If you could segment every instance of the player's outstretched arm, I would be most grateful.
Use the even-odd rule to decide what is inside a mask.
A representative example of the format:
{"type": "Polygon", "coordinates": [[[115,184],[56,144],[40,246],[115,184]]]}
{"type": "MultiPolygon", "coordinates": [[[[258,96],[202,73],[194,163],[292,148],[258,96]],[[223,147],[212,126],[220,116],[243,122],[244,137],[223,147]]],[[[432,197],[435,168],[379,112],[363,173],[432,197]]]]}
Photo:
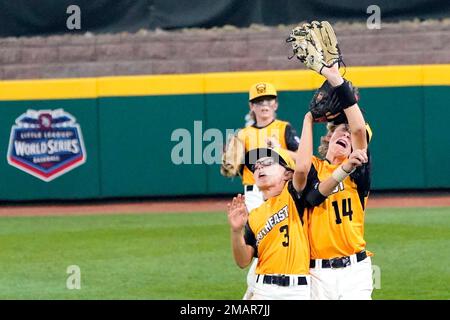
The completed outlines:
{"type": "Polygon", "coordinates": [[[344,106],[344,112],[347,118],[351,133],[352,143],[353,149],[367,149],[367,144],[365,120],[361,111],[357,103],[356,102],[350,105],[348,105],[354,98],[354,94],[344,81],[343,77],[340,75],[337,64],[336,64],[329,68],[327,67],[323,68],[322,73],[333,87],[339,87],[340,95],[340,101],[348,104],[344,106]]]}
{"type": "Polygon", "coordinates": [[[231,233],[231,238],[233,255],[237,265],[242,268],[244,268],[249,265],[252,260],[254,253],[254,248],[251,246],[246,244],[243,234],[243,232],[248,220],[248,211],[245,205],[245,197],[238,193],[238,196],[233,198],[231,204],[228,204],[228,221],[230,225],[231,233]]]}
{"type": "Polygon", "coordinates": [[[299,192],[303,191],[306,185],[308,174],[310,170],[311,166],[311,160],[313,153],[313,123],[314,121],[311,112],[308,112],[304,118],[302,132],[300,140],[298,149],[295,156],[296,165],[295,170],[293,177],[293,185],[296,191],[299,192]]]}

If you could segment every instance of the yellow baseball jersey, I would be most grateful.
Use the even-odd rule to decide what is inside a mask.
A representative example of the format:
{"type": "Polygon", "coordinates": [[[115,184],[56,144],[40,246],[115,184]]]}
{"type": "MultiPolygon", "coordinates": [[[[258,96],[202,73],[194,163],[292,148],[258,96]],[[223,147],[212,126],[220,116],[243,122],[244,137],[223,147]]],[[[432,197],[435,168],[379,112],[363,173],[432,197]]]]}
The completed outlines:
{"type": "MultiPolygon", "coordinates": [[[[329,259],[337,257],[348,256],[361,251],[366,248],[366,243],[364,239],[364,211],[369,193],[370,187],[370,159],[369,162],[360,167],[337,186],[333,193],[326,198],[324,202],[312,208],[308,209],[309,223],[308,231],[311,249],[311,259],[329,259]]],[[[311,170],[316,170],[318,179],[323,181],[330,177],[332,173],[338,166],[332,164],[328,161],[313,157],[311,170]]]]}
{"type": "Polygon", "coordinates": [[[292,181],[288,181],[280,195],[269,199],[259,207],[250,212],[249,219],[245,229],[245,239],[247,244],[254,247],[258,262],[256,270],[256,274],[309,274],[309,269],[310,253],[307,230],[307,215],[304,215],[305,205],[302,194],[297,193],[293,186],[292,181]]]}
{"type": "MultiPolygon", "coordinates": [[[[296,134],[295,131],[287,121],[275,120],[265,127],[258,127],[255,125],[247,127],[239,131],[238,137],[244,144],[246,154],[251,150],[258,148],[263,148],[267,147],[266,139],[273,136],[280,144],[280,148],[296,151],[298,147],[299,139],[296,134]]],[[[252,172],[244,165],[242,176],[242,183],[245,185],[252,185],[255,183],[252,172]]]]}

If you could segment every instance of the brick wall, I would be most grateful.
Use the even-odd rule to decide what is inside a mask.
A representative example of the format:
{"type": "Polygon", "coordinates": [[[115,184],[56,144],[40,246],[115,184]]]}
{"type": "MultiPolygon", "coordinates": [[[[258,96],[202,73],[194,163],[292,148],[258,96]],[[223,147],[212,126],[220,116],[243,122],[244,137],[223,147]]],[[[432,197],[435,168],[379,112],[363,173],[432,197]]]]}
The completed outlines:
{"type": "MultiPolygon", "coordinates": [[[[90,34],[24,38],[0,38],[0,79],[56,78],[119,75],[193,73],[228,71],[261,70],[282,70],[304,68],[302,64],[296,61],[290,61],[286,58],[291,53],[289,45],[284,42],[292,26],[283,26],[272,28],[259,26],[245,29],[226,28],[205,30],[185,30],[173,32],[143,30],[135,34],[128,33],[96,35],[90,34]]],[[[405,22],[398,24],[384,24],[380,30],[368,30],[364,24],[337,24],[335,28],[340,42],[345,61],[348,66],[365,65],[422,64],[450,63],[450,22],[446,20],[439,22],[405,22]]]]}

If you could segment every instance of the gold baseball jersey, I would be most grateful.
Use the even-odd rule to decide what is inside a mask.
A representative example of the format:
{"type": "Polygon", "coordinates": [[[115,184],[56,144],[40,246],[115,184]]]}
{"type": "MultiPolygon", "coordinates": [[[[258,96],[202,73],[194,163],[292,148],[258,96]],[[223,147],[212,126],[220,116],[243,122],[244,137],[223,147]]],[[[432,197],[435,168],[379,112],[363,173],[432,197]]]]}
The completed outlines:
{"type": "MultiPolygon", "coordinates": [[[[312,208],[308,209],[309,235],[311,250],[311,259],[329,259],[337,257],[348,256],[359,252],[365,249],[366,245],[364,238],[364,211],[369,193],[370,187],[370,155],[368,152],[369,162],[360,167],[337,186],[333,193],[326,198],[322,203],[312,208]]],[[[315,171],[319,180],[323,181],[330,177],[332,173],[338,166],[332,164],[327,160],[313,157],[311,170],[315,171]]]]}
{"type": "Polygon", "coordinates": [[[293,186],[292,181],[288,181],[280,195],[269,199],[259,207],[250,212],[249,219],[245,229],[245,239],[247,244],[253,246],[255,250],[255,254],[258,258],[258,264],[256,268],[256,274],[281,274],[285,275],[294,274],[309,274],[309,269],[310,253],[307,230],[307,216],[304,212],[305,208],[305,203],[303,199],[302,193],[297,193],[293,186]]]}
{"type": "MultiPolygon", "coordinates": [[[[254,149],[267,147],[266,139],[273,136],[280,144],[280,148],[296,151],[299,143],[299,139],[295,131],[287,121],[275,120],[265,127],[258,127],[255,125],[247,127],[239,131],[238,137],[244,144],[246,153],[254,149]]],[[[255,182],[252,172],[245,165],[242,174],[242,183],[245,185],[253,185],[255,182]]]]}

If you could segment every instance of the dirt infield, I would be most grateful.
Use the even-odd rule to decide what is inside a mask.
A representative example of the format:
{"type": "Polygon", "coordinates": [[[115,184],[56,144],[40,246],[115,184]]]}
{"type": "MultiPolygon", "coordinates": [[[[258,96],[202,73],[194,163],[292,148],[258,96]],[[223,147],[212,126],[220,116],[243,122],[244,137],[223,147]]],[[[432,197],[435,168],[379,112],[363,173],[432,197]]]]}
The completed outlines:
{"type": "MultiPolygon", "coordinates": [[[[76,215],[107,214],[157,213],[164,212],[170,213],[179,212],[204,212],[225,211],[226,205],[230,199],[214,199],[176,200],[166,201],[156,200],[152,201],[90,204],[40,205],[20,205],[0,206],[0,216],[53,216],[76,215]]],[[[374,196],[368,199],[368,208],[397,207],[427,207],[450,206],[450,194],[439,195],[419,196],[415,195],[399,196],[374,196]]]]}

